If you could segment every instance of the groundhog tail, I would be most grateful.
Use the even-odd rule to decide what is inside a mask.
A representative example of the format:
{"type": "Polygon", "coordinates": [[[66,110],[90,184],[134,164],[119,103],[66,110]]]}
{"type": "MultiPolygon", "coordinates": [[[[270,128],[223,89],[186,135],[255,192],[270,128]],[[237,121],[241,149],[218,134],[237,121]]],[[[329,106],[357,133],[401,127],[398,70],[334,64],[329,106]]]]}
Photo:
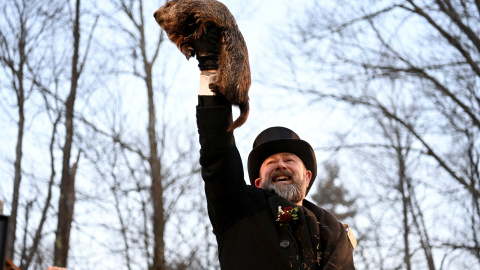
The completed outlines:
{"type": "Polygon", "coordinates": [[[231,132],[235,129],[239,127],[245,123],[248,117],[249,113],[249,105],[248,101],[244,104],[239,104],[240,114],[239,116],[232,124],[227,130],[227,132],[231,132]]]}

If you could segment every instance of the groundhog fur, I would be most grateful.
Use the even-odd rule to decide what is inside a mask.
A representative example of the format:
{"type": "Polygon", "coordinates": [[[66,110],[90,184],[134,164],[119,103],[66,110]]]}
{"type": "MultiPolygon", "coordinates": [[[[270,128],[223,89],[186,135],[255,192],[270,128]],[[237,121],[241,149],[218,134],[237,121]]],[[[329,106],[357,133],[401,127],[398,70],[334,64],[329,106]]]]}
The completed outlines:
{"type": "Polygon", "coordinates": [[[248,92],[251,83],[251,79],[248,56],[247,46],[233,16],[225,5],[215,0],[175,0],[167,2],[153,14],[157,22],[166,33],[169,38],[188,59],[196,54],[192,44],[192,38],[198,38],[201,34],[206,32],[207,28],[212,25],[216,25],[219,29],[218,56],[218,68],[217,78],[214,84],[210,85],[210,89],[225,96],[231,103],[239,106],[240,112],[239,116],[228,129],[229,132],[240,126],[246,122],[249,112],[249,103],[248,92]]]}

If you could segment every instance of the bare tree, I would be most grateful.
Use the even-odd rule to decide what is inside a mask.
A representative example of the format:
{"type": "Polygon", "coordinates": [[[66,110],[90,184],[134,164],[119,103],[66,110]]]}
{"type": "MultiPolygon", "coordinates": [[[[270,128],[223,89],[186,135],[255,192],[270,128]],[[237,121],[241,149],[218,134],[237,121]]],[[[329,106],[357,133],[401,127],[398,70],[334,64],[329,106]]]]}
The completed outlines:
{"type": "MultiPolygon", "coordinates": [[[[47,218],[48,211],[51,205],[53,189],[54,182],[56,173],[54,163],[55,163],[54,152],[55,148],[54,145],[56,141],[56,137],[58,125],[61,119],[61,113],[58,113],[54,120],[49,148],[50,162],[51,166],[50,167],[51,172],[49,181],[48,185],[47,196],[42,211],[40,220],[36,230],[33,237],[31,246],[26,240],[26,236],[30,233],[26,231],[24,234],[23,249],[21,253],[21,264],[18,266],[22,269],[28,269],[33,262],[33,260],[38,254],[40,243],[44,234],[43,231],[47,218]]],[[[29,222],[25,223],[29,225],[29,222]]],[[[28,220],[27,215],[26,218],[28,220]]]]}
{"type": "Polygon", "coordinates": [[[20,187],[23,173],[22,167],[23,145],[25,126],[26,103],[34,89],[34,85],[30,79],[36,74],[29,73],[29,67],[36,67],[43,61],[42,58],[37,56],[39,45],[56,19],[62,8],[56,4],[56,1],[24,1],[8,0],[2,2],[0,7],[5,23],[0,24],[0,62],[8,75],[8,88],[14,92],[16,97],[17,117],[18,115],[14,168],[13,191],[13,197],[11,201],[12,208],[8,234],[10,235],[7,245],[7,256],[13,260],[15,254],[14,250],[16,238],[17,219],[17,215],[19,207],[20,187]]]}
{"type": "MultiPolygon", "coordinates": [[[[478,85],[480,81],[480,39],[479,35],[480,7],[478,1],[427,0],[353,2],[349,1],[313,2],[288,32],[291,45],[282,55],[287,62],[288,72],[295,75],[294,84],[285,83],[280,85],[288,89],[297,89],[300,93],[308,94],[317,101],[331,100],[348,105],[350,110],[377,124],[391,122],[397,127],[384,134],[375,142],[359,140],[360,136],[352,136],[345,146],[359,144],[377,149],[384,143],[388,142],[388,149],[397,149],[398,183],[396,187],[403,205],[404,250],[405,268],[414,264],[410,259],[415,250],[411,248],[413,232],[424,254],[425,262],[430,269],[443,268],[450,262],[459,262],[468,269],[480,262],[480,237],[472,228],[480,223],[480,179],[479,175],[480,141],[480,94],[478,85]],[[422,174],[423,191],[427,194],[436,194],[428,199],[434,201],[437,196],[444,198],[425,216],[424,202],[414,196],[416,188],[411,179],[416,179],[412,174],[404,174],[406,167],[405,145],[396,143],[392,140],[395,129],[408,134],[413,148],[418,154],[420,171],[429,171],[422,174]],[[444,224],[452,233],[432,237],[426,228],[437,226],[438,220],[450,220],[444,224]],[[310,74],[309,70],[324,75],[324,81],[309,75],[306,81],[302,73],[310,74]],[[396,98],[405,103],[401,110],[393,106],[391,100],[396,98]],[[393,84],[399,87],[397,96],[393,96],[388,88],[393,84]],[[448,255],[453,249],[462,255],[455,258],[448,255]],[[408,110],[417,111],[415,118],[409,118],[408,110]],[[439,258],[443,258],[440,266],[433,265],[439,258]],[[319,81],[329,86],[320,88],[319,81]],[[459,224],[451,220],[463,220],[459,224]]],[[[374,132],[368,130],[362,130],[366,138],[374,132]]],[[[379,161],[364,159],[363,163],[374,163],[379,161]]]]}
{"type": "Polygon", "coordinates": [[[165,230],[164,195],[164,182],[162,172],[162,165],[161,156],[159,156],[159,144],[162,145],[162,141],[158,142],[158,138],[156,124],[156,115],[152,72],[153,66],[158,56],[163,39],[161,34],[154,44],[153,51],[149,52],[147,47],[149,43],[147,40],[145,20],[145,12],[142,0],[120,0],[115,3],[118,7],[126,16],[132,25],[134,30],[130,31],[125,28],[124,29],[129,34],[132,44],[132,55],[139,57],[141,62],[140,69],[136,68],[137,62],[133,63],[134,75],[139,77],[144,81],[147,92],[148,127],[149,155],[148,160],[150,167],[151,186],[150,189],[153,208],[153,213],[152,217],[153,221],[153,236],[154,240],[153,255],[153,263],[150,268],[155,270],[166,269],[165,248],[164,234],[165,230]]]}
{"type": "MultiPolygon", "coordinates": [[[[423,215],[423,211],[418,202],[415,190],[419,188],[411,175],[413,170],[411,152],[415,150],[412,146],[412,135],[402,126],[397,122],[391,119],[378,115],[377,122],[380,128],[383,137],[387,139],[387,144],[391,150],[391,154],[384,156],[392,158],[396,168],[395,172],[396,176],[392,177],[393,182],[392,187],[398,192],[399,200],[402,206],[401,210],[403,233],[403,242],[404,264],[407,269],[414,269],[413,258],[414,249],[411,239],[414,234],[413,228],[416,228],[416,236],[425,255],[425,260],[429,270],[435,270],[434,261],[432,255],[432,246],[429,240],[429,234],[425,227],[423,215]]],[[[410,110],[413,115],[415,110],[410,110]]]]}
{"type": "MultiPolygon", "coordinates": [[[[93,133],[87,136],[81,134],[80,139],[85,149],[92,149],[85,152],[85,156],[95,168],[103,185],[107,184],[113,201],[106,200],[106,193],[101,193],[103,207],[111,207],[116,216],[117,223],[101,222],[102,226],[109,232],[119,236],[112,239],[112,254],[121,254],[127,268],[150,267],[153,260],[154,243],[153,238],[153,206],[150,201],[151,197],[150,167],[147,156],[142,153],[142,149],[146,143],[127,136],[122,128],[124,120],[117,118],[114,129],[107,131],[94,126],[90,123],[93,133]]],[[[162,147],[164,156],[169,157],[162,171],[165,189],[168,196],[164,196],[165,214],[165,223],[171,223],[169,233],[164,234],[170,238],[170,243],[176,243],[169,248],[166,248],[165,255],[169,258],[166,262],[166,269],[176,269],[177,265],[207,265],[216,259],[205,255],[210,253],[212,249],[204,250],[205,243],[211,243],[213,239],[202,239],[203,231],[193,232],[189,224],[196,220],[193,230],[197,230],[197,226],[210,226],[206,218],[206,212],[205,205],[197,202],[202,202],[202,182],[199,177],[199,168],[195,161],[196,157],[194,149],[196,145],[193,141],[177,140],[183,130],[169,127],[168,132],[170,139],[167,147],[162,147]]],[[[211,237],[210,228],[205,234],[205,238],[211,237]]]]}
{"type": "MultiPolygon", "coordinates": [[[[95,39],[98,33],[96,14],[104,9],[108,2],[95,7],[95,2],[70,1],[67,6],[57,1],[18,1],[8,0],[1,3],[0,44],[1,69],[8,75],[0,84],[7,97],[15,89],[15,110],[21,106],[26,113],[20,126],[27,137],[25,146],[36,145],[38,149],[27,148],[14,158],[27,163],[11,171],[19,175],[12,204],[18,205],[15,248],[11,250],[22,269],[44,269],[49,265],[76,267],[78,261],[85,267],[94,263],[89,252],[98,252],[85,247],[85,242],[94,245],[129,268],[182,269],[200,268],[205,269],[218,268],[215,240],[208,221],[198,161],[198,143],[194,124],[185,126],[190,119],[178,119],[176,101],[171,100],[166,91],[168,82],[162,75],[176,72],[170,66],[158,66],[158,58],[168,56],[163,47],[164,35],[152,17],[153,11],[161,5],[145,8],[142,1],[110,1],[117,5],[114,12],[103,14],[98,27],[104,27],[101,38],[95,39]],[[145,106],[141,108],[142,120],[123,105],[133,102],[126,99],[121,105],[109,103],[126,92],[139,90],[145,92],[145,106]],[[25,39],[24,64],[18,66],[19,50],[16,46],[23,43],[14,40],[20,37],[25,39]],[[118,81],[134,81],[135,87],[113,87],[118,81]],[[103,61],[117,69],[113,70],[95,66],[103,61]],[[124,38],[128,42],[108,43],[109,38],[116,39],[124,38]],[[98,49],[108,52],[96,59],[98,49]],[[23,79],[22,91],[18,91],[19,78],[23,79]],[[91,221],[90,213],[102,217],[91,221]],[[25,31],[26,38],[13,30],[25,31]],[[95,186],[94,190],[87,190],[90,185],[95,186]],[[25,132],[25,125],[32,132],[25,132]]],[[[11,108],[6,106],[3,110],[10,112],[11,108]]],[[[25,140],[18,137],[19,145],[25,140]]]]}
{"type": "MultiPolygon", "coordinates": [[[[98,195],[104,198],[97,198],[104,206],[112,209],[116,216],[117,223],[100,222],[102,228],[119,236],[112,240],[111,254],[123,254],[122,258],[127,268],[173,269],[182,263],[189,265],[209,265],[211,257],[203,257],[203,252],[198,252],[198,245],[206,242],[201,239],[203,233],[194,233],[189,228],[192,218],[197,220],[196,225],[208,224],[206,216],[195,209],[205,207],[205,205],[193,205],[189,200],[198,200],[202,190],[199,176],[198,153],[195,132],[178,123],[186,120],[170,119],[168,113],[177,108],[171,108],[163,76],[167,72],[174,72],[162,66],[156,68],[158,76],[154,78],[154,65],[162,55],[164,36],[152,16],[153,12],[158,6],[145,7],[142,1],[111,1],[114,7],[103,15],[109,23],[109,29],[114,29],[116,38],[123,38],[114,51],[111,59],[117,67],[115,80],[127,80],[135,83],[135,98],[140,89],[145,89],[146,114],[140,113],[142,120],[125,108],[131,101],[126,98],[128,89],[121,86],[108,94],[110,102],[93,118],[89,115],[77,116],[89,132],[78,134],[86,160],[93,166],[100,177],[99,185],[108,185],[108,196],[104,193],[98,195]],[[146,121],[147,132],[138,132],[132,128],[146,121]],[[154,35],[147,33],[154,28],[154,35]],[[166,241],[174,244],[167,246],[166,241]]],[[[209,238],[208,242],[212,243],[211,232],[209,238]]]]}
{"type": "Polygon", "coordinates": [[[96,23],[94,23],[83,58],[80,57],[80,16],[81,18],[80,0],[76,0],[72,25],[73,25],[73,52],[71,66],[70,89],[68,96],[65,102],[65,139],[63,149],[63,154],[62,173],[60,187],[60,191],[58,219],[55,244],[54,253],[54,265],[61,267],[67,267],[71,228],[73,217],[75,201],[75,178],[81,153],[79,149],[75,163],[71,167],[71,155],[74,136],[74,108],[79,80],[86,62],[88,53],[89,45],[96,23]]]}

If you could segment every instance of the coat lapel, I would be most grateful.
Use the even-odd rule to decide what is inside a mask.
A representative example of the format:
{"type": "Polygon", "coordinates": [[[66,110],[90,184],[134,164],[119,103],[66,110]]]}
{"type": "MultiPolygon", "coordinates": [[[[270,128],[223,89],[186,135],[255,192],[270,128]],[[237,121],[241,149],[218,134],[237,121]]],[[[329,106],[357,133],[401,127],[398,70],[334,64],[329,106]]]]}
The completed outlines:
{"type": "MultiPolygon", "coordinates": [[[[298,215],[299,219],[291,222],[289,227],[281,226],[285,229],[290,231],[293,235],[297,244],[301,249],[297,250],[302,262],[301,269],[316,269],[320,262],[321,249],[319,229],[316,217],[313,213],[304,207],[301,207],[294,204],[279,196],[273,196],[269,198],[269,204],[274,220],[278,219],[278,212],[279,206],[283,209],[286,207],[298,207],[298,215]]],[[[276,225],[280,227],[280,223],[278,221],[276,225]]]]}
{"type": "Polygon", "coordinates": [[[313,257],[308,258],[315,264],[321,266],[323,255],[322,249],[321,234],[320,232],[322,225],[319,221],[319,219],[316,212],[316,208],[311,208],[312,204],[306,200],[303,200],[304,204],[303,209],[305,214],[305,218],[309,234],[309,238],[312,245],[313,253],[313,257]]]}

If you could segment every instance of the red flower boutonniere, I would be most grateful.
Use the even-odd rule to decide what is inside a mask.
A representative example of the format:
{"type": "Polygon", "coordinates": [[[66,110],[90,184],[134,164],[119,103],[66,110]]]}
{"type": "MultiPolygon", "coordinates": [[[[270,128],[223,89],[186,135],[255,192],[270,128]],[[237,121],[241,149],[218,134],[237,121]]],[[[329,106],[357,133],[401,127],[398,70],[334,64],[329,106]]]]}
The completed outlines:
{"type": "Polygon", "coordinates": [[[290,222],[294,220],[298,220],[299,218],[297,212],[298,214],[298,207],[285,207],[282,211],[282,207],[280,205],[278,208],[278,217],[276,221],[278,221],[280,222],[280,226],[290,226],[290,222]]]}

